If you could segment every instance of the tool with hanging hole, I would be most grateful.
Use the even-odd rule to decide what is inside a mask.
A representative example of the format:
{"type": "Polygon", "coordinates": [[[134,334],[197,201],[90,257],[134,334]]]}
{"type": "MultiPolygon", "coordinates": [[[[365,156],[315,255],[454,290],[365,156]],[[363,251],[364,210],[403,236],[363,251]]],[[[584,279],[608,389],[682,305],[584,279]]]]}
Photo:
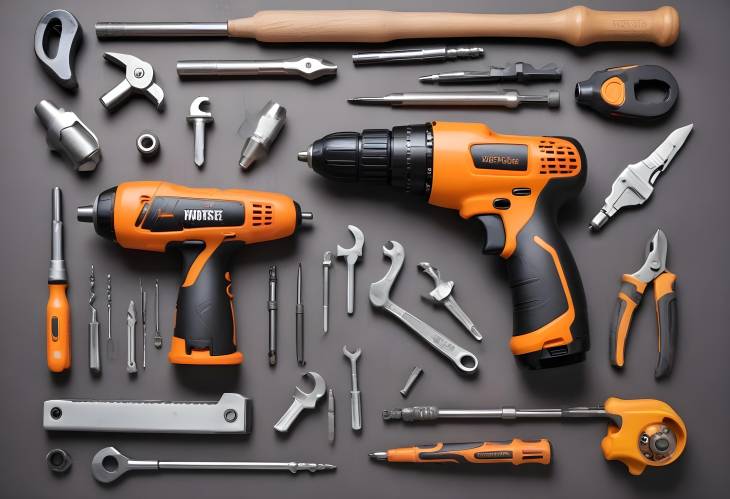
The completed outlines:
{"type": "Polygon", "coordinates": [[[424,371],[419,367],[415,365],[411,371],[403,387],[400,391],[400,394],[404,397],[402,398],[407,398],[411,390],[415,383],[420,377],[424,371]]]}
{"type": "Polygon", "coordinates": [[[39,20],[35,34],[34,46],[36,55],[46,73],[63,88],[74,91],[78,86],[74,68],[76,55],[83,39],[83,31],[77,18],[68,11],[59,9],[49,11],[39,20]],[[58,37],[57,47],[53,56],[49,54],[50,41],[54,36],[58,37]]]}
{"type": "Polygon", "coordinates": [[[77,217],[80,221],[93,223],[98,235],[114,241],[123,248],[159,252],[175,249],[181,251],[183,263],[183,278],[177,301],[173,335],[170,342],[169,361],[175,364],[220,365],[240,364],[244,358],[237,347],[230,265],[231,256],[243,246],[288,237],[300,227],[303,220],[313,220],[312,212],[303,212],[294,199],[281,194],[238,189],[228,190],[184,187],[162,181],[140,181],[124,183],[101,192],[92,205],[78,207],[77,217]]]}
{"type": "Polygon", "coordinates": [[[94,266],[92,263],[89,278],[90,293],[89,302],[91,317],[88,327],[89,361],[89,368],[92,374],[97,375],[101,373],[101,368],[99,346],[99,324],[97,316],[97,310],[94,304],[96,296],[95,291],[95,277],[94,266]]]}
{"type": "Polygon", "coordinates": [[[273,427],[278,432],[288,432],[291,426],[304,409],[314,409],[318,401],[325,395],[327,388],[324,378],[316,372],[311,371],[304,374],[303,376],[311,378],[314,383],[314,386],[311,392],[307,393],[297,386],[295,389],[294,400],[285,413],[273,427]]]}
{"type": "Polygon", "coordinates": [[[289,76],[300,77],[307,80],[314,80],[322,77],[336,75],[338,66],[325,59],[306,57],[276,60],[186,60],[177,62],[177,72],[180,78],[191,77],[204,77],[208,76],[221,77],[254,76],[252,77],[289,76]]]}
{"type": "Polygon", "coordinates": [[[137,373],[136,354],[136,314],[134,301],[131,300],[128,308],[127,317],[127,364],[126,369],[129,374],[132,375],[137,373]]]}
{"type": "Polygon", "coordinates": [[[163,339],[160,333],[159,322],[159,283],[158,279],[155,279],[155,334],[153,342],[156,349],[161,349],[163,343],[163,339]]]}
{"type": "Polygon", "coordinates": [[[277,269],[276,265],[269,266],[269,298],[267,303],[268,317],[268,328],[269,332],[268,349],[269,366],[275,366],[277,362],[277,311],[278,307],[277,296],[277,287],[278,283],[277,274],[277,269]]]}
{"type": "Polygon", "coordinates": [[[510,463],[516,466],[524,464],[550,464],[551,458],[551,444],[547,439],[533,440],[526,440],[515,439],[504,442],[487,442],[439,443],[421,446],[390,449],[386,451],[373,452],[368,455],[372,460],[391,463],[435,463],[458,464],[485,464],[510,463]]]}
{"type": "Polygon", "coordinates": [[[347,249],[338,244],[336,252],[337,257],[345,259],[347,266],[347,313],[351,315],[354,313],[355,289],[355,265],[363,254],[364,238],[363,232],[357,227],[353,225],[348,225],[347,228],[352,234],[355,240],[355,244],[351,248],[347,249]]]}
{"type": "Polygon", "coordinates": [[[630,65],[632,66],[617,67],[595,72],[589,79],[577,83],[575,89],[575,97],[578,104],[585,106],[606,117],[633,120],[650,120],[664,117],[670,112],[676,103],[679,92],[679,87],[673,75],[667,70],[660,66],[652,65],[630,65]],[[655,87],[663,93],[661,100],[649,99],[641,99],[638,94],[646,87],[655,87]]]}
{"type": "Polygon", "coordinates": [[[116,400],[66,399],[44,401],[43,428],[50,431],[122,432],[129,433],[193,433],[206,434],[239,433],[243,434],[251,432],[252,414],[252,404],[251,400],[236,393],[224,393],[217,401],[174,401],[116,400]]]}
{"type": "Polygon", "coordinates": [[[161,87],[155,83],[155,77],[152,65],[130,54],[106,52],[104,58],[111,63],[125,70],[125,78],[99,99],[102,104],[107,110],[112,111],[116,109],[128,100],[131,95],[136,94],[142,95],[152,102],[158,111],[162,111],[164,107],[164,93],[161,87]]]}
{"type": "Polygon", "coordinates": [[[300,367],[305,365],[304,354],[304,310],[302,298],[302,267],[300,262],[297,269],[296,304],[295,316],[296,318],[296,329],[295,334],[297,363],[300,367]]]}
{"type": "Polygon", "coordinates": [[[529,14],[487,14],[444,12],[400,12],[377,10],[278,10],[260,11],[251,17],[218,22],[100,22],[94,25],[98,39],[117,38],[225,37],[254,38],[260,42],[273,43],[351,42],[360,43],[378,43],[409,38],[525,37],[561,40],[575,46],[583,46],[598,42],[649,42],[663,47],[673,45],[679,34],[679,14],[675,8],[666,6],[650,11],[598,11],[579,5],[559,11],[529,14]]]}
{"type": "Polygon", "coordinates": [[[377,308],[386,310],[403,323],[432,347],[436,351],[450,360],[455,367],[463,374],[475,374],[478,366],[478,359],[474,354],[458,345],[443,334],[397,305],[390,298],[390,292],[399,274],[405,258],[404,246],[395,241],[390,241],[382,248],[385,256],[391,260],[391,265],[386,274],[380,281],[371,284],[369,296],[371,304],[377,308]]]}
{"type": "Polygon", "coordinates": [[[52,191],[52,247],[48,278],[49,297],[47,302],[46,315],[46,329],[47,365],[49,370],[54,373],[60,373],[70,368],[71,364],[71,345],[70,308],[67,295],[68,279],[63,250],[62,192],[59,187],[54,187],[52,191]]]}
{"type": "Polygon", "coordinates": [[[205,161],[205,128],[208,123],[213,123],[214,120],[211,112],[203,110],[201,107],[210,108],[210,97],[201,96],[194,99],[190,106],[189,113],[186,120],[194,126],[194,164],[201,169],[205,161]]]}
{"type": "Polygon", "coordinates": [[[455,285],[453,281],[446,281],[442,280],[438,269],[434,267],[428,262],[422,262],[417,265],[422,272],[432,278],[436,287],[428,294],[434,304],[443,305],[463,326],[477,341],[482,341],[483,337],[469,317],[458,304],[452,294],[455,285]]]}
{"type": "Polygon", "coordinates": [[[46,141],[50,149],[57,153],[73,166],[77,172],[89,172],[94,171],[101,160],[101,152],[98,137],[79,119],[76,114],[55,106],[51,101],[41,100],[34,108],[35,112],[46,131],[46,141]]]}
{"type": "Polygon", "coordinates": [[[675,130],[646,158],[638,163],[630,164],[626,167],[613,183],[611,191],[599,213],[594,217],[590,224],[590,229],[598,232],[621,208],[641,205],[652,195],[657,178],[666,170],[677,153],[682,147],[693,128],[693,123],[675,130]]]}
{"type": "Polygon", "coordinates": [[[490,66],[487,70],[479,71],[465,71],[441,73],[420,77],[419,81],[426,83],[480,83],[511,82],[526,83],[546,81],[559,81],[562,77],[562,71],[555,63],[550,63],[540,68],[536,68],[530,64],[522,62],[515,62],[502,67],[496,66],[490,66]]]}
{"type": "Polygon", "coordinates": [[[112,306],[112,297],[111,293],[112,289],[111,280],[111,275],[107,273],[106,278],[107,282],[106,287],[106,296],[107,318],[107,329],[108,333],[106,347],[107,359],[112,360],[115,355],[115,346],[114,341],[112,337],[112,322],[111,318],[112,314],[111,312],[112,306]]]}
{"type": "Polygon", "coordinates": [[[464,410],[458,409],[442,409],[432,406],[414,407],[383,411],[383,420],[401,420],[405,422],[421,422],[445,419],[500,419],[504,420],[525,419],[564,419],[568,421],[586,418],[603,418],[609,421],[607,434],[600,443],[605,459],[622,461],[632,475],[640,475],[647,466],[665,466],[675,461],[683,453],[687,439],[687,431],[684,423],[678,414],[667,404],[661,401],[649,399],[626,400],[613,397],[607,399],[603,405],[594,407],[578,407],[562,409],[530,409],[526,410],[513,408],[464,410]]]}
{"type": "Polygon", "coordinates": [[[223,470],[250,471],[255,470],[288,471],[294,474],[301,471],[307,471],[311,472],[336,470],[336,466],[329,464],[325,464],[294,462],[242,462],[220,461],[178,461],[144,460],[131,459],[120,453],[115,447],[106,447],[97,452],[92,460],[92,474],[96,480],[102,483],[111,483],[130,471],[141,470],[149,471],[170,470],[223,470]]]}
{"type": "Polygon", "coordinates": [[[266,157],[269,153],[270,148],[280,133],[286,122],[286,109],[279,104],[273,101],[269,101],[263,108],[260,113],[254,130],[251,135],[247,138],[242,149],[239,162],[239,166],[245,171],[249,169],[255,162],[266,157]]]}
{"type": "Polygon", "coordinates": [[[448,47],[444,46],[436,48],[424,48],[369,52],[354,53],[351,59],[355,65],[373,65],[387,63],[420,62],[439,62],[450,61],[460,59],[472,59],[484,56],[484,49],[479,47],[448,47]]]}
{"type": "Polygon", "coordinates": [[[624,363],[625,346],[634,312],[639,305],[648,284],[654,282],[654,287],[656,316],[658,324],[658,334],[659,356],[654,376],[658,379],[668,376],[672,371],[674,359],[678,324],[676,295],[674,290],[676,275],[666,269],[666,261],[668,246],[667,239],[663,231],[659,228],[648,242],[646,248],[646,260],[640,269],[631,275],[626,274],[622,275],[622,283],[612,318],[609,340],[609,353],[611,364],[616,367],[623,367],[624,363]]]}
{"type": "Polygon", "coordinates": [[[349,359],[351,371],[351,389],[350,393],[351,397],[351,426],[353,430],[358,431],[362,429],[361,393],[359,387],[357,367],[357,362],[362,352],[360,348],[358,348],[353,352],[349,351],[346,345],[342,347],[344,355],[349,359]]]}
{"type": "Polygon", "coordinates": [[[332,266],[332,259],[333,253],[330,251],[325,251],[323,255],[322,267],[323,271],[323,332],[328,334],[329,326],[329,273],[332,266]]]}
{"type": "Polygon", "coordinates": [[[334,392],[332,388],[328,388],[328,405],[327,409],[328,429],[328,440],[330,444],[334,443],[335,439],[335,405],[334,392]]]}
{"type": "Polygon", "coordinates": [[[581,192],[587,176],[586,156],[579,142],[569,137],[503,135],[480,123],[432,122],[384,129],[371,129],[360,132],[337,132],[317,140],[297,156],[315,172],[336,182],[362,182],[370,193],[374,185],[392,185],[400,193],[413,193],[431,205],[458,211],[462,219],[473,219],[482,225],[485,236],[482,253],[499,255],[505,262],[513,306],[514,325],[510,348],[520,361],[533,369],[554,367],[582,361],[589,348],[587,309],[584,290],[575,261],[557,223],[559,209],[581,192]]]}
{"type": "Polygon", "coordinates": [[[394,93],[381,97],[359,97],[347,99],[350,104],[380,104],[398,107],[426,107],[430,106],[503,107],[513,109],[524,103],[544,103],[550,108],[558,108],[560,102],[558,90],[551,90],[545,95],[523,95],[514,90],[504,90],[500,91],[448,92],[416,92],[394,93]]]}

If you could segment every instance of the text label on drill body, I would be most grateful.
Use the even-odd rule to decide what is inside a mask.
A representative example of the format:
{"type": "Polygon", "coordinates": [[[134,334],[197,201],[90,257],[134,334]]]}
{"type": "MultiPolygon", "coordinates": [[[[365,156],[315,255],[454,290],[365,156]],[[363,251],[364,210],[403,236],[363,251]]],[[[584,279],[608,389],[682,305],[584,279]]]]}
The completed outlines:
{"type": "Polygon", "coordinates": [[[481,169],[503,170],[516,171],[523,171],[527,170],[527,146],[518,144],[476,144],[471,146],[471,154],[473,161],[475,167],[481,169]]]}

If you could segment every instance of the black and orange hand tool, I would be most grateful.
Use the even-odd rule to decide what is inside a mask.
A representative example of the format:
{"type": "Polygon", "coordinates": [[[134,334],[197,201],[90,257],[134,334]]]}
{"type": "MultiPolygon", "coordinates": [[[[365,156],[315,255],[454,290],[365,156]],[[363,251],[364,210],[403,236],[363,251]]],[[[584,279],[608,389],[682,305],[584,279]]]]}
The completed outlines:
{"type": "Polygon", "coordinates": [[[513,465],[530,464],[549,464],[551,459],[551,443],[546,439],[524,441],[519,439],[505,442],[439,443],[414,447],[396,448],[380,452],[369,453],[370,458],[379,461],[406,463],[431,463],[474,464],[513,463],[513,465]]]}
{"type": "Polygon", "coordinates": [[[500,409],[442,409],[432,406],[413,407],[383,411],[383,420],[401,420],[405,422],[426,422],[444,419],[500,419],[505,420],[526,419],[560,419],[573,420],[579,418],[604,418],[609,420],[607,435],[602,439],[601,448],[605,458],[609,460],[618,460],[625,464],[632,475],[640,475],[647,466],[666,466],[679,458],[685,448],[687,439],[687,431],[684,423],[678,414],[667,404],[661,401],[650,399],[626,400],[612,397],[607,399],[603,405],[594,407],[577,407],[561,409],[518,409],[511,407],[504,407],[500,409]]]}
{"type": "Polygon", "coordinates": [[[660,118],[668,114],[674,106],[678,98],[679,90],[677,82],[671,73],[662,67],[654,65],[629,65],[595,72],[589,79],[577,83],[575,89],[575,95],[577,103],[592,109],[602,115],[612,118],[620,118],[638,120],[647,120],[660,118]],[[664,92],[664,97],[659,101],[640,99],[636,94],[644,86],[656,87],[664,92]]]}
{"type": "Polygon", "coordinates": [[[654,294],[658,327],[658,339],[659,357],[654,376],[658,379],[669,375],[672,371],[677,331],[677,305],[674,287],[676,275],[666,269],[666,260],[668,244],[664,233],[660,228],[647,243],[646,260],[640,269],[633,274],[624,274],[611,324],[609,351],[611,364],[616,367],[624,367],[625,345],[634,312],[640,303],[647,286],[650,282],[654,282],[654,294]]]}
{"type": "Polygon", "coordinates": [[[299,153],[298,159],[307,162],[314,171],[330,179],[342,182],[360,182],[368,185],[387,184],[423,197],[432,205],[458,210],[462,218],[480,220],[486,234],[483,253],[497,254],[506,260],[515,321],[510,347],[514,354],[532,368],[550,367],[583,361],[589,346],[587,313],[584,291],[575,261],[556,223],[558,208],[579,193],[585,183],[587,166],[584,151],[576,139],[555,137],[500,135],[480,123],[431,122],[426,124],[351,132],[334,133],[314,142],[306,151],[299,153]]]}
{"type": "Polygon", "coordinates": [[[60,373],[70,368],[71,364],[70,351],[70,308],[66,293],[68,285],[66,268],[63,253],[62,195],[60,187],[54,187],[52,193],[52,253],[48,277],[49,297],[47,304],[46,317],[47,363],[50,372],[60,373]]]}
{"type": "Polygon", "coordinates": [[[313,214],[302,211],[296,202],[283,194],[234,189],[227,190],[184,187],[160,181],[140,181],[120,184],[101,193],[92,205],[78,208],[78,221],[93,222],[97,234],[114,241],[124,248],[160,252],[175,248],[182,253],[184,277],[178,296],[173,336],[168,360],[175,364],[220,365],[241,363],[244,357],[238,350],[229,262],[233,252],[247,245],[291,236],[304,220],[312,220],[313,214]]]}

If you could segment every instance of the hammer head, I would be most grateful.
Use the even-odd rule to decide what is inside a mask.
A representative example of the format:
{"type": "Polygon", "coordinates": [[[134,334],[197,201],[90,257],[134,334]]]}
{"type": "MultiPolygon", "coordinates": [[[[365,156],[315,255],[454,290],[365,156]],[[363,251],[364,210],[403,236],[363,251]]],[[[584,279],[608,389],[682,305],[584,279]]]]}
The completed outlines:
{"type": "Polygon", "coordinates": [[[355,240],[355,244],[351,248],[347,249],[339,245],[337,247],[337,257],[345,257],[348,264],[354,264],[361,255],[362,257],[364,242],[364,234],[359,228],[353,225],[348,225],[348,229],[352,234],[355,240]]]}
{"type": "Polygon", "coordinates": [[[391,262],[391,266],[386,274],[381,280],[371,284],[370,289],[369,298],[372,305],[379,308],[384,307],[390,300],[389,295],[392,287],[399,273],[404,261],[405,255],[403,246],[399,243],[395,241],[389,241],[383,248],[383,252],[386,257],[390,258],[391,262]]]}

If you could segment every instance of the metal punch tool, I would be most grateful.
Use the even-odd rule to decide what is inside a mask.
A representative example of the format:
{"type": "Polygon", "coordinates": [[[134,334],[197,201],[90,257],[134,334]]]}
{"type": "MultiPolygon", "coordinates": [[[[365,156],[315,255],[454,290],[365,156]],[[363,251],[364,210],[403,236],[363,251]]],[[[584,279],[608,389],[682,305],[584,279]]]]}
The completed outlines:
{"type": "Polygon", "coordinates": [[[191,77],[221,77],[256,76],[260,77],[277,76],[291,76],[300,77],[307,80],[313,80],[323,77],[337,74],[337,66],[328,60],[311,57],[300,57],[298,58],[271,60],[182,60],[177,62],[177,72],[180,78],[191,77]]]}

